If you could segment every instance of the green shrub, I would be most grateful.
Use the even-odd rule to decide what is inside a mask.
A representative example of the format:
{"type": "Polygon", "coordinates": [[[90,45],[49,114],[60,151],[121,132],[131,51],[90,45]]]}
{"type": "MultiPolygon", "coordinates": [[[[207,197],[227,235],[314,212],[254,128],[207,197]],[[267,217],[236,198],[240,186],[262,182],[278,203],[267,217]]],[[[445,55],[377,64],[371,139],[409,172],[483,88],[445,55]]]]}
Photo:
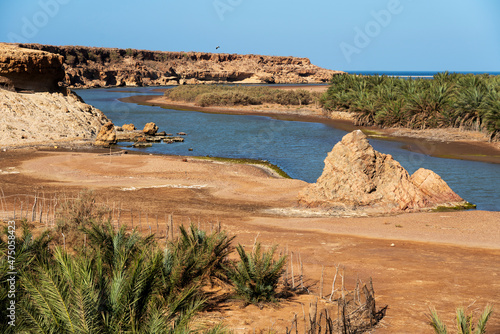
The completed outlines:
{"type": "MultiPolygon", "coordinates": [[[[224,271],[222,267],[231,251],[230,244],[232,238],[227,238],[223,232],[215,232],[209,235],[192,227],[189,233],[182,228],[180,238],[169,245],[170,254],[177,254],[181,260],[203,258],[202,266],[191,266],[189,261],[177,261],[172,272],[168,267],[172,263],[155,242],[154,236],[143,237],[136,232],[128,233],[124,227],[116,231],[111,224],[93,224],[80,230],[87,235],[87,247],[76,248],[71,255],[60,247],[50,251],[48,245],[50,239],[46,233],[35,239],[28,233],[16,239],[17,249],[16,255],[17,273],[16,299],[18,299],[15,332],[6,324],[0,325],[2,332],[39,333],[189,333],[193,317],[205,304],[205,298],[200,285],[207,275],[214,275],[218,271],[224,271]],[[191,271],[190,282],[183,284],[175,280],[173,271],[191,271]]],[[[6,317],[8,300],[7,295],[8,283],[0,286],[0,305],[4,306],[0,314],[6,317]]],[[[1,273],[7,273],[8,264],[4,255],[0,260],[1,273]]],[[[2,256],[7,248],[4,238],[0,238],[0,252],[2,256]]],[[[221,326],[217,326],[208,332],[219,333],[225,331],[221,326]]],[[[6,282],[7,275],[1,274],[0,281],[6,282]]]]}
{"type": "Polygon", "coordinates": [[[249,254],[245,252],[244,248],[240,245],[236,248],[240,257],[240,261],[228,267],[228,274],[235,287],[237,295],[249,303],[256,304],[262,302],[267,302],[275,300],[277,286],[284,269],[286,262],[286,256],[282,256],[275,261],[274,256],[276,246],[266,252],[262,252],[260,243],[257,243],[253,252],[249,254]]]}
{"type": "MultiPolygon", "coordinates": [[[[492,311],[492,307],[488,305],[480,316],[477,324],[475,327],[472,321],[472,314],[466,315],[463,308],[458,308],[456,312],[456,316],[457,326],[458,330],[457,333],[462,334],[479,334],[486,333],[486,325],[491,315],[492,311]]],[[[446,326],[439,317],[435,309],[431,309],[430,318],[430,324],[433,328],[436,334],[448,334],[446,326]]]]}

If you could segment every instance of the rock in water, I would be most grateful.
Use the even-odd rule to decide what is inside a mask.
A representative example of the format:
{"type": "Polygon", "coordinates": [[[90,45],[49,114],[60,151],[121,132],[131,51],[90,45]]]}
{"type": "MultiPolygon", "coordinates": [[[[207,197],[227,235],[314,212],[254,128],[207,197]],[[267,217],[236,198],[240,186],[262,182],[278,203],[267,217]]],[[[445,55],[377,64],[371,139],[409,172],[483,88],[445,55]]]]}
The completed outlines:
{"type": "Polygon", "coordinates": [[[153,122],[149,122],[151,123],[147,123],[144,128],[143,131],[144,134],[151,135],[151,136],[155,135],[158,130],[158,126],[153,122]]]}
{"type": "Polygon", "coordinates": [[[133,123],[129,123],[131,124],[124,124],[122,127],[123,130],[126,131],[132,131],[136,130],[136,128],[133,123]]]}
{"type": "Polygon", "coordinates": [[[348,134],[338,143],[334,147],[325,160],[325,167],[322,174],[315,183],[307,186],[299,195],[299,203],[309,207],[320,207],[335,210],[357,211],[372,214],[408,211],[417,211],[429,209],[439,206],[453,206],[466,204],[466,202],[450,189],[448,185],[434,172],[421,168],[411,176],[392,156],[375,151],[369,143],[367,138],[359,129],[348,134]]]}
{"type": "Polygon", "coordinates": [[[94,145],[99,146],[104,146],[106,147],[112,144],[115,144],[117,140],[116,137],[116,133],[114,129],[114,125],[112,122],[108,122],[102,126],[98,134],[94,143],[94,145]]]}

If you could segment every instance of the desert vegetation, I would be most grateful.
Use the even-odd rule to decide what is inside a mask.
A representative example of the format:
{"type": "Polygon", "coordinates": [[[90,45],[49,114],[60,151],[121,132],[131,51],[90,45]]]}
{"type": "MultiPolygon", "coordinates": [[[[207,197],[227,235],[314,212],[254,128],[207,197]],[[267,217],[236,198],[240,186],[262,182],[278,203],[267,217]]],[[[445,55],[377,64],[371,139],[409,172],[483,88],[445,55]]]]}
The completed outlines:
{"type": "MultiPolygon", "coordinates": [[[[479,317],[476,325],[474,325],[473,320],[473,314],[466,314],[465,310],[461,307],[456,310],[456,315],[457,333],[464,334],[481,334],[486,333],[486,325],[492,313],[492,308],[489,304],[479,317]]],[[[436,334],[447,334],[448,332],[446,325],[443,322],[438,315],[436,309],[431,309],[430,314],[430,324],[434,330],[436,334]]]]}
{"type": "MultiPolygon", "coordinates": [[[[136,229],[128,230],[126,225],[116,226],[112,224],[111,209],[99,204],[93,192],[84,191],[76,198],[61,203],[58,221],[54,228],[32,233],[34,225],[25,219],[17,222],[19,227],[15,234],[5,229],[0,237],[0,316],[7,320],[8,306],[13,297],[8,297],[12,267],[16,272],[16,327],[4,322],[0,326],[1,333],[183,333],[187,332],[210,333],[228,333],[223,323],[206,322],[199,319],[200,312],[216,307],[217,303],[231,301],[242,306],[253,304],[263,307],[267,303],[278,303],[283,299],[310,292],[311,287],[304,281],[302,263],[299,277],[293,275],[293,265],[282,251],[277,255],[277,246],[265,247],[256,241],[250,251],[241,245],[233,246],[234,236],[230,236],[219,227],[208,232],[192,224],[188,227],[179,224],[175,237],[157,238],[153,233],[141,234],[136,229]],[[15,261],[9,261],[7,255],[13,240],[15,240],[15,261]],[[57,235],[65,235],[63,241],[57,235]]],[[[380,319],[375,309],[373,286],[357,284],[355,290],[350,292],[345,289],[343,269],[341,290],[334,285],[339,273],[338,267],[330,295],[322,295],[322,282],[320,295],[330,306],[319,313],[316,319],[317,301],[312,311],[315,316],[302,323],[314,333],[352,332],[351,329],[360,331],[373,327],[380,319]],[[338,306],[343,312],[333,310],[338,306]]],[[[298,330],[299,320],[296,315],[290,322],[291,329],[298,330]]]]}
{"type": "Polygon", "coordinates": [[[189,85],[187,86],[180,86],[166,90],[164,95],[171,100],[177,101],[190,102],[202,107],[213,106],[259,105],[267,103],[289,106],[292,105],[296,106],[312,104],[320,95],[300,89],[296,90],[282,90],[270,87],[262,86],[244,86],[238,85],[234,86],[222,85],[189,85]]]}
{"type": "MultiPolygon", "coordinates": [[[[205,307],[211,296],[203,291],[204,286],[231,282],[233,275],[229,268],[238,268],[242,266],[239,262],[227,258],[233,250],[231,243],[234,237],[228,237],[224,231],[205,232],[191,225],[188,230],[181,226],[179,237],[161,248],[155,240],[154,235],[142,236],[137,232],[127,233],[124,226],[118,230],[108,223],[90,222],[80,229],[87,242],[81,247],[51,247],[53,239],[48,231],[35,238],[26,226],[21,236],[15,239],[18,246],[16,262],[18,276],[16,333],[116,333],[177,333],[189,330],[194,316],[205,307]]],[[[270,268],[259,266],[249,281],[256,279],[265,293],[256,292],[260,297],[256,299],[246,298],[249,292],[235,289],[235,295],[253,303],[274,300],[285,257],[275,261],[272,250],[257,253],[269,264],[270,268]]],[[[6,283],[8,268],[7,256],[1,256],[2,283],[6,283]]],[[[6,284],[2,284],[0,303],[4,306],[2,312],[6,312],[8,304],[6,284]]],[[[248,254],[239,246],[239,253],[243,261],[254,256],[248,254]]],[[[201,330],[213,333],[223,331],[221,326],[201,330]]],[[[2,239],[0,246],[2,253],[6,253],[6,242],[2,239]]],[[[2,333],[8,333],[11,327],[4,323],[2,333]]]]}
{"type": "Polygon", "coordinates": [[[343,111],[355,113],[356,125],[377,125],[385,127],[404,127],[416,129],[451,127],[475,130],[488,132],[492,140],[500,140],[500,76],[463,74],[443,72],[437,74],[431,79],[400,78],[385,76],[361,76],[346,74],[337,75],[333,77],[328,91],[321,96],[320,103],[326,111],[343,111]]]}

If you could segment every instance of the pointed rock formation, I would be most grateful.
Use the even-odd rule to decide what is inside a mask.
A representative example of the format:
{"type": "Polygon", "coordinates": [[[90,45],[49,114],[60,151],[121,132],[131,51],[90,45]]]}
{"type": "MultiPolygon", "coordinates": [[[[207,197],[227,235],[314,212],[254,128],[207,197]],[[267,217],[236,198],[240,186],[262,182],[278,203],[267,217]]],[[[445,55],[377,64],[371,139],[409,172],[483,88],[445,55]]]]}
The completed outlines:
{"type": "Polygon", "coordinates": [[[375,151],[369,143],[367,138],[359,129],[348,134],[334,147],[325,160],[325,167],[323,173],[315,183],[308,186],[299,194],[299,203],[309,207],[319,207],[336,210],[358,211],[371,214],[410,211],[419,211],[440,206],[454,206],[468,204],[451,190],[447,184],[434,172],[421,168],[411,176],[392,156],[375,151]]]}
{"type": "Polygon", "coordinates": [[[112,144],[116,144],[117,140],[116,131],[115,133],[114,124],[110,121],[108,122],[102,126],[98,134],[94,143],[94,145],[99,146],[109,147],[112,144]]]}

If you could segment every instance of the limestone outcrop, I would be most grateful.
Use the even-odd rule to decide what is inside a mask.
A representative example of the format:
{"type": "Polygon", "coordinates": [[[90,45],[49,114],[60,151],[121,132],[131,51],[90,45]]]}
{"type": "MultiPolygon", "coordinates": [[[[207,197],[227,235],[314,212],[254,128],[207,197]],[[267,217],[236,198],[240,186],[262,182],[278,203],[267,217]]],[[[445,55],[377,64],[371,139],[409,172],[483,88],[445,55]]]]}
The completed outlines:
{"type": "Polygon", "coordinates": [[[37,50],[25,49],[4,43],[0,43],[0,85],[7,89],[19,91],[24,90],[39,92],[50,92],[59,91],[59,87],[58,83],[64,80],[65,76],[63,65],[64,57],[47,52],[37,50]]]}
{"type": "Polygon", "coordinates": [[[220,83],[325,83],[329,82],[332,76],[343,72],[324,69],[314,65],[306,58],[254,55],[223,54],[198,52],[171,52],[108,48],[83,47],[79,46],[56,46],[33,44],[19,44],[23,47],[55,53],[63,57],[66,74],[64,83],[72,88],[84,88],[116,86],[180,85],[185,84],[220,83]]]}
{"type": "Polygon", "coordinates": [[[334,147],[325,160],[324,171],[315,184],[308,185],[299,195],[299,203],[308,207],[318,207],[335,211],[356,211],[371,214],[377,214],[397,212],[406,212],[426,210],[440,206],[454,206],[468,204],[462,198],[452,191],[448,185],[435,173],[429,170],[421,168],[411,176],[392,156],[375,151],[368,141],[367,137],[359,129],[348,134],[338,143],[334,147]]]}
{"type": "Polygon", "coordinates": [[[143,133],[147,135],[153,136],[157,133],[158,129],[158,127],[154,122],[150,122],[146,124],[143,130],[143,133]]]}
{"type": "Polygon", "coordinates": [[[92,141],[102,125],[108,121],[105,115],[99,110],[85,103],[79,96],[60,85],[60,81],[64,80],[63,57],[45,52],[20,48],[10,44],[0,43],[0,147],[42,145],[71,142],[87,143],[92,141]]]}
{"type": "Polygon", "coordinates": [[[113,144],[116,144],[117,140],[117,137],[116,132],[114,128],[114,124],[110,121],[109,121],[101,127],[100,131],[97,135],[95,140],[94,145],[99,146],[107,147],[113,144]]]}
{"type": "Polygon", "coordinates": [[[124,124],[121,128],[125,131],[132,131],[136,130],[136,128],[133,123],[129,123],[131,124],[124,124]]]}
{"type": "Polygon", "coordinates": [[[0,147],[48,144],[66,142],[89,142],[93,140],[100,128],[107,120],[106,116],[99,110],[83,102],[76,94],[70,93],[69,94],[41,92],[26,94],[0,89],[0,111],[1,115],[0,128],[0,147]]]}

